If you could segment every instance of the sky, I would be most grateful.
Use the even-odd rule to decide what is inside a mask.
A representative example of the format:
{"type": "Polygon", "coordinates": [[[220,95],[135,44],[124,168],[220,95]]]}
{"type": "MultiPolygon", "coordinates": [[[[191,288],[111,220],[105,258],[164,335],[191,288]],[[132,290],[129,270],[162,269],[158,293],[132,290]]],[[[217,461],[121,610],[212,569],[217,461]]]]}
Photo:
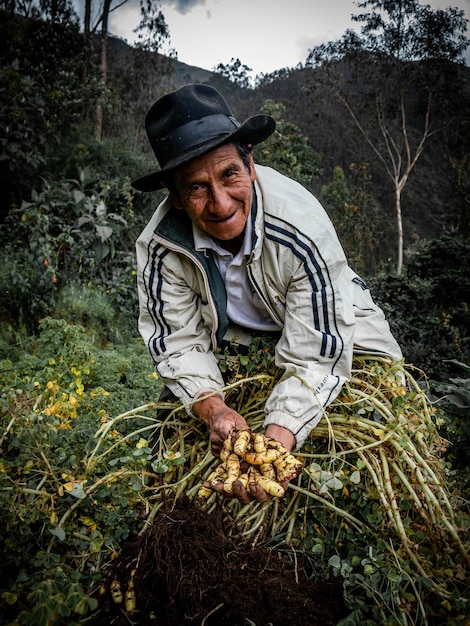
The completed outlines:
{"type": "MultiPolygon", "coordinates": [[[[232,59],[238,59],[252,70],[252,76],[304,63],[310,49],[320,44],[340,38],[348,27],[358,31],[361,25],[351,21],[351,15],[363,12],[353,0],[161,0],[161,7],[170,30],[171,46],[176,50],[179,61],[211,71],[220,63],[229,64],[232,59]]],[[[139,0],[129,0],[111,15],[109,25],[111,33],[132,43],[136,37],[133,31],[140,22],[139,0]]],[[[470,18],[470,0],[428,0],[422,4],[430,4],[433,9],[445,9],[451,6],[464,10],[466,18],[470,18]]],[[[470,65],[470,49],[466,50],[467,65],[470,65]]]]}

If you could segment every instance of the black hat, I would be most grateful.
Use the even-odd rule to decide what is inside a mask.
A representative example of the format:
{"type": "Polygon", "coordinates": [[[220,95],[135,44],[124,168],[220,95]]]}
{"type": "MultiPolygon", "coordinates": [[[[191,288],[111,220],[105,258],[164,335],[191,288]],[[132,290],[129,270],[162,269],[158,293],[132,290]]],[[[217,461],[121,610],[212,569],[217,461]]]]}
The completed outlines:
{"type": "Polygon", "coordinates": [[[151,107],[146,116],[145,123],[148,137],[161,169],[132,181],[132,187],[142,191],[151,191],[162,188],[162,179],[166,173],[206,153],[227,142],[241,142],[254,145],[263,141],[275,131],[275,120],[267,115],[256,115],[248,119],[241,125],[234,117],[227,103],[218,91],[209,85],[201,84],[186,85],[178,90],[162,97],[151,107]]]}

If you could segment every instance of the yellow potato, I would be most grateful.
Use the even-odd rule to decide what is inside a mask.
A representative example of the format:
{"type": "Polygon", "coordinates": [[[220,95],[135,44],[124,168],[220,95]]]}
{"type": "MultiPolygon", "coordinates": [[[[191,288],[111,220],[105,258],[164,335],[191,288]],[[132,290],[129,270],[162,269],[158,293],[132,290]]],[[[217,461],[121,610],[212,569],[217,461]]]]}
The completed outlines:
{"type": "Polygon", "coordinates": [[[113,580],[110,585],[111,595],[113,600],[116,604],[120,604],[123,601],[124,597],[122,593],[121,586],[120,582],[117,580],[113,580]]]}
{"type": "Polygon", "coordinates": [[[235,441],[233,445],[233,451],[238,457],[243,458],[248,450],[251,439],[251,431],[247,430],[243,430],[238,432],[235,441]]]}
{"type": "Polygon", "coordinates": [[[266,477],[271,479],[272,480],[276,480],[276,472],[274,467],[273,464],[269,463],[264,463],[259,466],[261,474],[266,477]]]}
{"type": "Polygon", "coordinates": [[[256,476],[255,481],[269,494],[275,497],[282,498],[285,494],[285,489],[276,481],[260,474],[256,476]]]}
{"type": "Polygon", "coordinates": [[[223,488],[226,493],[231,494],[232,490],[233,483],[237,480],[240,475],[240,462],[239,458],[235,453],[231,453],[228,458],[225,464],[226,473],[223,488]]]}
{"type": "Polygon", "coordinates": [[[233,451],[233,446],[231,437],[229,436],[224,442],[220,455],[220,458],[222,462],[226,461],[229,456],[233,451]]]}
{"type": "Polygon", "coordinates": [[[280,457],[280,452],[275,449],[269,449],[262,453],[253,452],[246,454],[244,458],[249,464],[254,465],[260,465],[265,464],[272,463],[280,457]]]}
{"type": "Polygon", "coordinates": [[[253,437],[253,447],[255,452],[258,453],[264,453],[266,450],[266,438],[263,434],[259,433],[255,433],[253,437]]]}

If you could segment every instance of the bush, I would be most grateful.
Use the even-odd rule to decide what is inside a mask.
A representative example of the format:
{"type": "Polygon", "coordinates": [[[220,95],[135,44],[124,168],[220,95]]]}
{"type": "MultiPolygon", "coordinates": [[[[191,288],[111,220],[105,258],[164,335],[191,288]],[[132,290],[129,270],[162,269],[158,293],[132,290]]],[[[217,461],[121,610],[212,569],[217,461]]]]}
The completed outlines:
{"type": "MultiPolygon", "coordinates": [[[[95,601],[87,595],[100,576],[100,562],[105,558],[109,559],[123,540],[131,535],[138,526],[138,509],[127,507],[129,500],[138,497],[139,471],[146,466],[149,449],[139,444],[139,437],[135,435],[127,449],[128,459],[119,458],[119,448],[115,453],[115,462],[86,471],[84,458],[95,444],[94,433],[113,416],[157,399],[161,389],[146,349],[140,339],[135,338],[125,345],[98,347],[83,326],[52,318],[45,318],[40,324],[38,336],[25,340],[0,361],[0,379],[2,391],[0,396],[1,424],[0,498],[4,531],[0,539],[1,550],[4,556],[0,568],[0,592],[3,600],[0,616],[1,623],[9,623],[8,616],[21,614],[18,624],[75,624],[79,617],[95,606],[95,601]],[[76,518],[71,514],[91,488],[94,495],[76,518]],[[130,471],[128,480],[117,482],[112,479],[127,467],[130,471]],[[70,514],[72,521],[66,534],[63,530],[63,523],[70,514]]],[[[153,423],[137,418],[120,424],[120,433],[153,423]]],[[[109,309],[94,307],[106,315],[109,309]]],[[[110,432],[111,441],[118,435],[110,432]]]]}
{"type": "Polygon", "coordinates": [[[462,489],[468,489],[468,468],[470,461],[470,425],[468,421],[470,383],[467,375],[470,361],[470,320],[469,311],[470,291],[470,276],[461,268],[470,267],[470,243],[448,236],[438,240],[427,242],[421,246],[410,260],[403,276],[383,275],[370,281],[373,292],[385,311],[395,335],[402,347],[406,361],[421,369],[428,378],[434,401],[441,407],[443,423],[442,435],[450,441],[447,458],[452,468],[458,470],[462,489]]]}
{"type": "MultiPolygon", "coordinates": [[[[453,468],[459,471],[461,479],[467,481],[467,491],[470,487],[470,366],[453,360],[454,367],[458,368],[460,375],[456,377],[452,377],[446,382],[431,381],[432,390],[439,398],[439,405],[442,410],[444,422],[443,434],[450,442],[448,457],[453,468]]],[[[465,490],[464,484],[461,491],[465,490]]]]}
{"type": "Polygon", "coordinates": [[[470,266],[470,243],[448,236],[424,243],[410,260],[406,269],[401,275],[381,275],[368,281],[374,296],[384,309],[393,331],[404,352],[406,361],[423,370],[427,376],[438,381],[444,381],[456,373],[454,358],[465,363],[470,362],[470,320],[469,311],[470,291],[470,277],[461,269],[470,266]]]}
{"type": "Polygon", "coordinates": [[[30,202],[24,201],[19,208],[11,211],[5,223],[0,226],[0,231],[6,244],[0,253],[0,284],[1,288],[0,303],[4,319],[13,324],[18,321],[34,332],[40,318],[54,310],[60,290],[71,283],[92,286],[106,291],[115,312],[136,316],[137,302],[135,275],[134,241],[129,240],[129,222],[133,221],[132,197],[127,186],[116,180],[100,186],[84,171],[78,181],[65,180],[57,184],[50,184],[44,181],[41,191],[33,191],[30,202]]]}

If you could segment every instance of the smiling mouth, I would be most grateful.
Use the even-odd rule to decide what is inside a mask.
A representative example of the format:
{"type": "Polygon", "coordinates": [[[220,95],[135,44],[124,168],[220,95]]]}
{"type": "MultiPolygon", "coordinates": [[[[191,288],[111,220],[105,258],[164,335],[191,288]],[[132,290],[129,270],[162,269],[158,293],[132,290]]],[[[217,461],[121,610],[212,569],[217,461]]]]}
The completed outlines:
{"type": "Polygon", "coordinates": [[[234,217],[236,213],[234,213],[229,216],[224,218],[217,218],[209,220],[211,223],[218,224],[222,224],[229,221],[234,217]]]}

